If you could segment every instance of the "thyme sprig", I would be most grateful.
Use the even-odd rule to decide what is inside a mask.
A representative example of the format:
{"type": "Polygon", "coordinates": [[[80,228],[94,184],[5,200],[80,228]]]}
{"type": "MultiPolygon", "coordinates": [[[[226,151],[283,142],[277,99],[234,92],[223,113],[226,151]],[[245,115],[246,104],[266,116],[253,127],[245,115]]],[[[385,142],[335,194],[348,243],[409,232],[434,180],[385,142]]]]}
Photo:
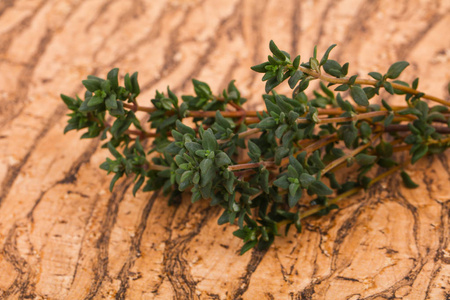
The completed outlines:
{"type": "Polygon", "coordinates": [[[349,63],[342,64],[328,58],[335,44],[327,49],[319,61],[316,47],[311,58],[302,63],[299,55],[292,59],[287,52],[280,50],[272,40],[269,46],[271,53],[266,61],[251,68],[262,74],[266,92],[262,97],[267,109],[260,111],[251,111],[244,108],[245,100],[232,80],[222,94],[214,94],[207,83],[193,79],[194,95],[182,95],[180,100],[168,87],[166,93],[157,91],[150,107],[137,102],[140,91],[137,73],[124,75],[124,86],[119,85],[119,71],[116,67],[107,74],[106,79],[90,76],[81,82],[87,89],[83,99],[60,95],[72,113],[64,132],[72,130],[86,130],[81,138],[94,138],[99,136],[112,155],[99,167],[110,173],[114,173],[110,186],[111,191],[117,180],[124,176],[135,175],[134,194],[139,190],[150,191],[162,189],[164,195],[170,195],[168,204],[178,202],[182,192],[190,192],[192,203],[203,199],[223,208],[218,224],[237,223],[238,228],[233,234],[244,241],[241,254],[253,248],[266,249],[272,244],[281,227],[285,225],[285,234],[293,224],[299,233],[302,228],[302,220],[308,217],[326,215],[341,201],[397,171],[401,171],[401,178],[407,188],[418,187],[404,170],[406,164],[413,164],[426,155],[440,153],[450,146],[450,102],[418,91],[418,78],[410,84],[396,79],[409,64],[404,61],[393,63],[384,75],[375,71],[367,74],[374,79],[359,79],[358,75],[348,76],[349,63]],[[382,90],[405,98],[405,106],[391,106],[384,99],[376,100],[382,90]],[[273,89],[286,80],[293,92],[290,97],[279,94],[273,89]],[[350,180],[341,180],[337,171],[350,167],[357,174],[350,180]],[[308,96],[305,92],[312,80],[320,80],[320,89],[308,96]],[[410,154],[403,162],[395,153],[405,151],[410,154]],[[146,112],[148,120],[140,121],[135,112],[146,112]],[[381,174],[374,178],[371,170],[376,166],[382,169],[381,174]],[[352,101],[343,99],[349,95],[352,101]],[[439,105],[430,106],[433,101],[439,105]]]}

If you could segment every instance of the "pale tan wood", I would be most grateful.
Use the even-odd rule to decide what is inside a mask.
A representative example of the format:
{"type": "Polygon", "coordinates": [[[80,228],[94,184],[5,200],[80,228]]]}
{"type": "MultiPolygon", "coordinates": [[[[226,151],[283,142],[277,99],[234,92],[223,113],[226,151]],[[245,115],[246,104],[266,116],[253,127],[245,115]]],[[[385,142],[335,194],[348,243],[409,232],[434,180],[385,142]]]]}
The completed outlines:
{"type": "Polygon", "coordinates": [[[77,133],[62,134],[67,112],[57,94],[82,93],[80,81],[89,74],[104,76],[111,67],[121,67],[121,73],[139,71],[143,92],[140,101],[148,102],[156,89],[163,90],[168,85],[178,94],[191,92],[190,78],[208,81],[215,91],[221,91],[232,78],[249,100],[249,107],[263,107],[260,97],[264,88],[259,76],[248,69],[266,58],[270,38],[282,48],[307,58],[315,44],[323,52],[332,42],[339,45],[331,57],[350,62],[350,72],[363,75],[372,70],[385,71],[394,61],[407,60],[412,64],[401,77],[407,82],[421,76],[420,87],[435,95],[448,98],[445,87],[450,78],[450,1],[324,0],[310,1],[288,0],[177,0],[155,1],[5,0],[0,4],[0,299],[367,299],[450,299],[450,190],[449,153],[423,160],[408,170],[420,187],[415,190],[404,190],[397,174],[385,180],[366,193],[361,193],[345,201],[341,210],[319,220],[306,220],[303,233],[278,238],[271,250],[239,256],[240,241],[232,237],[234,226],[216,226],[220,211],[204,203],[191,204],[184,198],[180,205],[168,207],[166,198],[158,194],[140,193],[135,197],[131,196],[130,181],[120,182],[112,195],[108,190],[110,177],[97,168],[108,154],[97,140],[80,141],[77,133]]]}

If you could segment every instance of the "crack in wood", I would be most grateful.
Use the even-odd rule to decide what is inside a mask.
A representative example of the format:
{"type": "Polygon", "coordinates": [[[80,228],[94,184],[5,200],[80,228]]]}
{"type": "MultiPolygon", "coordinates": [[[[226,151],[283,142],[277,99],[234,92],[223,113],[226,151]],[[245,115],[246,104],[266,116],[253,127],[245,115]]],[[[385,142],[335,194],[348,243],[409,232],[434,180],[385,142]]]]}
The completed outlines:
{"type": "MultiPolygon", "coordinates": [[[[30,268],[28,263],[25,259],[21,257],[17,249],[15,237],[17,226],[17,222],[10,230],[4,246],[3,252],[8,261],[18,270],[19,274],[15,281],[2,296],[6,295],[7,296],[15,293],[20,292],[21,297],[25,298],[30,297],[35,297],[36,276],[34,271],[30,268]]],[[[26,216],[26,222],[31,224],[34,223],[34,211],[40,203],[45,194],[59,184],[63,184],[67,183],[69,178],[72,178],[74,172],[76,173],[82,165],[88,162],[93,154],[98,142],[94,141],[91,146],[86,151],[85,150],[71,167],[69,171],[62,180],[59,181],[46,190],[42,191],[40,195],[34,203],[32,207],[26,216]]],[[[41,263],[39,256],[37,259],[37,264],[41,263]]]]}
{"type": "Polygon", "coordinates": [[[166,242],[166,247],[164,253],[164,259],[163,263],[164,267],[164,274],[170,282],[174,291],[176,299],[198,299],[198,295],[196,293],[196,287],[197,283],[190,272],[190,267],[188,262],[183,255],[188,251],[187,245],[194,237],[198,235],[211,216],[213,211],[209,206],[208,208],[202,210],[200,219],[191,232],[173,239],[172,238],[172,229],[169,229],[170,233],[170,237],[166,242]]]}
{"type": "Polygon", "coordinates": [[[253,274],[256,270],[267,252],[267,250],[259,251],[255,249],[254,249],[251,254],[251,258],[248,264],[247,263],[246,271],[240,278],[239,287],[232,293],[233,297],[232,299],[240,300],[243,299],[242,297],[248,289],[249,287],[251,278],[253,274]]]}
{"type": "Polygon", "coordinates": [[[116,223],[119,206],[129,188],[132,184],[131,180],[127,179],[114,189],[116,190],[109,199],[107,206],[107,211],[103,220],[101,228],[100,236],[97,242],[96,249],[97,247],[97,259],[92,268],[94,275],[93,281],[89,287],[89,291],[85,299],[93,299],[97,294],[105,278],[109,277],[108,273],[109,251],[108,249],[112,230],[116,223]]]}
{"type": "Polygon", "coordinates": [[[9,167],[6,175],[1,185],[0,204],[0,209],[4,200],[8,196],[9,192],[15,181],[22,169],[28,161],[30,157],[34,152],[36,148],[39,143],[47,134],[53,126],[57,123],[60,118],[62,118],[66,109],[65,105],[59,104],[51,116],[47,120],[44,124],[43,128],[35,138],[32,143],[29,149],[21,161],[16,165],[9,167]]]}
{"type": "Polygon", "coordinates": [[[142,212],[139,224],[136,230],[135,234],[131,240],[130,250],[126,261],[122,267],[117,277],[121,282],[120,287],[116,295],[116,299],[125,299],[127,290],[129,287],[129,283],[130,269],[133,267],[136,260],[140,255],[140,250],[141,242],[143,234],[146,229],[147,225],[147,221],[151,211],[154,203],[159,195],[159,191],[155,191],[151,197],[148,201],[142,212]]]}

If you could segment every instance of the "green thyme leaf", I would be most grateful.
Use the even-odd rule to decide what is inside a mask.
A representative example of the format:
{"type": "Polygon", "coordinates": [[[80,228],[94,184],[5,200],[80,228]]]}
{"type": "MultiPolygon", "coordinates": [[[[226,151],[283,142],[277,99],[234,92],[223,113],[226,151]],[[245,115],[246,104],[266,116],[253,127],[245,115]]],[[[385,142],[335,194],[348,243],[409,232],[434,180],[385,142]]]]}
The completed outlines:
{"type": "Polygon", "coordinates": [[[402,171],[401,174],[402,179],[404,184],[407,188],[412,189],[417,188],[419,185],[415,183],[405,171],[402,171]]]}
{"type": "Polygon", "coordinates": [[[267,71],[266,66],[270,65],[270,63],[269,62],[265,62],[260,64],[259,64],[251,67],[252,70],[259,73],[266,73],[267,71]]]}
{"type": "Polygon", "coordinates": [[[407,66],[409,66],[409,63],[405,61],[400,61],[395,63],[392,65],[391,65],[386,74],[386,78],[395,79],[400,76],[400,75],[407,66]]]}
{"type": "Polygon", "coordinates": [[[424,156],[425,156],[428,151],[428,145],[424,144],[421,144],[413,153],[411,161],[412,165],[413,164],[423,157],[424,156]]]}
{"type": "Polygon", "coordinates": [[[370,165],[374,163],[376,161],[377,157],[377,156],[365,154],[363,153],[361,153],[357,155],[356,154],[355,158],[358,164],[362,166],[370,165]]]}
{"type": "Polygon", "coordinates": [[[82,83],[86,88],[89,91],[93,93],[94,92],[101,89],[101,82],[96,80],[91,80],[87,79],[89,80],[83,80],[82,83]]]}
{"type": "Polygon", "coordinates": [[[248,146],[250,153],[254,155],[255,156],[260,157],[262,153],[260,148],[253,142],[251,141],[252,140],[248,141],[248,146]]]}
{"type": "Polygon", "coordinates": [[[217,167],[221,167],[223,166],[230,165],[232,163],[231,160],[226,153],[222,152],[219,152],[215,157],[215,163],[217,167]]]}
{"type": "Polygon", "coordinates": [[[276,45],[272,39],[269,44],[269,47],[272,53],[278,58],[283,61],[287,58],[286,57],[285,54],[281,51],[279,49],[276,45]]]}
{"type": "Polygon", "coordinates": [[[336,45],[337,44],[334,44],[332,45],[327,49],[322,58],[320,62],[320,66],[324,65],[327,62],[329,54],[331,51],[336,45]]]}
{"type": "Polygon", "coordinates": [[[276,122],[273,117],[269,117],[262,120],[262,121],[258,123],[257,128],[264,129],[262,130],[271,129],[275,127],[276,127],[276,122]]]}
{"type": "Polygon", "coordinates": [[[118,80],[118,75],[119,69],[117,68],[113,68],[115,69],[110,70],[107,75],[107,79],[109,80],[111,84],[111,88],[113,91],[117,89],[119,85],[118,80]]]}
{"type": "Polygon", "coordinates": [[[350,88],[350,92],[351,96],[358,105],[365,106],[369,106],[369,102],[366,94],[360,86],[351,86],[350,88]]]}
{"type": "Polygon", "coordinates": [[[308,190],[319,196],[324,196],[331,195],[333,192],[330,188],[321,181],[319,180],[315,180],[317,181],[312,182],[309,187],[308,190]]]}

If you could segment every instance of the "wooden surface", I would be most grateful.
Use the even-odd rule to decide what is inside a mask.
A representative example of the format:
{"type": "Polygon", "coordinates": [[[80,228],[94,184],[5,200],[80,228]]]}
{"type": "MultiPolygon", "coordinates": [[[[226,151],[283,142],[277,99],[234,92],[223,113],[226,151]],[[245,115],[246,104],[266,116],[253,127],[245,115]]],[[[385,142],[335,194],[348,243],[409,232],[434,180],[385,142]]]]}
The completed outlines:
{"type": "Polygon", "coordinates": [[[450,299],[450,192],[449,153],[421,161],[408,171],[421,187],[411,191],[401,187],[398,174],[382,182],[367,193],[360,193],[343,203],[343,209],[320,220],[308,220],[301,235],[293,234],[278,238],[271,250],[239,256],[240,241],[232,236],[233,226],[216,226],[219,210],[204,203],[190,204],[188,198],[177,207],[168,207],[166,199],[157,194],[141,193],[131,197],[130,181],[122,181],[112,194],[108,191],[109,177],[97,167],[109,153],[99,148],[98,140],[79,140],[80,133],[62,134],[67,112],[58,95],[82,93],[80,81],[90,74],[104,75],[113,67],[121,67],[121,73],[139,71],[142,88],[141,103],[148,103],[156,89],[162,90],[168,85],[179,94],[191,92],[191,77],[207,81],[218,92],[232,79],[237,79],[237,85],[250,100],[249,107],[261,107],[262,84],[259,75],[250,72],[249,67],[264,60],[268,53],[268,41],[273,38],[282,49],[308,57],[316,43],[321,54],[332,42],[339,45],[330,57],[350,64],[350,73],[385,72],[390,64],[400,59],[412,62],[402,78],[407,81],[421,76],[420,87],[434,95],[449,98],[445,91],[450,78],[450,0],[294,0],[290,1],[274,0],[132,0],[1,0],[0,8],[0,299],[361,299],[450,299]]]}

